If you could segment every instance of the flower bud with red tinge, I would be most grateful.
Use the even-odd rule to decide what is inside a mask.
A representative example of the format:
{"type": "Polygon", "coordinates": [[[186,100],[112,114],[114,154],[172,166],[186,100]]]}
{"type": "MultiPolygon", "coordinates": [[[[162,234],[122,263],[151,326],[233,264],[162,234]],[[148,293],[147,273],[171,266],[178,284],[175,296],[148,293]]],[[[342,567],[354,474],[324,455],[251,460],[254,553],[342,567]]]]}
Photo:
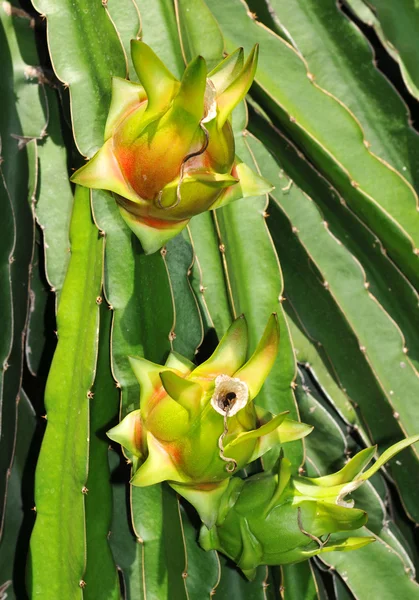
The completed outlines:
{"type": "Polygon", "coordinates": [[[72,181],[84,186],[113,192],[123,218],[139,239],[146,254],[154,252],[182,230],[193,216],[210,209],[214,209],[244,197],[255,196],[269,192],[273,187],[253,171],[235,155],[235,142],[229,118],[232,111],[244,97],[253,81],[257,64],[258,46],[254,47],[244,64],[242,49],[237,49],[208,74],[204,57],[198,56],[189,63],[180,82],[173,76],[147,44],[134,39],[131,44],[132,59],[141,84],[117,78],[113,79],[111,104],[105,130],[105,143],[89,162],[72,176],[72,181]]]}

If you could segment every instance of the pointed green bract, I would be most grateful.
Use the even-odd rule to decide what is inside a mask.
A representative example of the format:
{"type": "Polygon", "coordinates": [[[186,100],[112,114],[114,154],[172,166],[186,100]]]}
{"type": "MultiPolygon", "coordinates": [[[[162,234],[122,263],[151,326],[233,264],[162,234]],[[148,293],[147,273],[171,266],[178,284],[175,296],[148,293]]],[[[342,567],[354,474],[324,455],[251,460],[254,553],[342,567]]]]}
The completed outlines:
{"type": "Polygon", "coordinates": [[[210,173],[196,170],[185,174],[179,187],[179,179],[175,179],[164,187],[160,199],[160,204],[166,211],[166,218],[170,223],[175,219],[182,219],[195,214],[197,209],[196,198],[201,197],[206,199],[207,207],[212,207],[215,198],[217,198],[222,190],[226,189],[234,189],[238,182],[237,178],[229,174],[210,173]],[[181,199],[178,203],[178,192],[181,199]]]}
{"type": "MultiPolygon", "coordinates": [[[[131,213],[121,206],[119,208],[121,215],[125,222],[137,237],[141,244],[145,254],[151,254],[157,251],[161,248],[171,239],[177,235],[187,226],[189,219],[181,221],[166,221],[163,227],[154,227],[131,213]]],[[[153,223],[153,220],[149,220],[149,223],[153,223]]]]}
{"type": "Polygon", "coordinates": [[[140,386],[141,392],[141,397],[146,401],[151,396],[160,388],[162,387],[160,376],[161,366],[141,357],[128,357],[131,367],[140,386]]]}
{"type": "Polygon", "coordinates": [[[335,504],[318,501],[316,504],[316,514],[311,526],[311,530],[315,535],[320,536],[343,531],[348,531],[361,528],[367,521],[368,517],[366,512],[360,509],[343,507],[335,504]]]}
{"type": "Polygon", "coordinates": [[[242,70],[217,99],[218,112],[217,121],[219,128],[223,126],[227,119],[234,109],[246,95],[253,81],[256,72],[258,56],[258,45],[255,45],[250,54],[242,70]]]}
{"type": "Polygon", "coordinates": [[[106,123],[104,137],[105,141],[111,137],[124,118],[134,109],[147,100],[147,96],[145,90],[142,85],[116,77],[112,78],[112,94],[110,107],[106,123]]]}
{"type": "Polygon", "coordinates": [[[362,473],[366,466],[372,459],[376,451],[376,447],[367,448],[361,451],[356,455],[338,472],[332,475],[315,478],[299,477],[295,478],[294,482],[294,486],[297,491],[305,496],[318,498],[326,502],[339,505],[343,507],[348,506],[345,498],[359,488],[362,484],[379,470],[384,464],[398,453],[410,445],[419,441],[419,436],[413,436],[395,444],[386,450],[370,469],[362,473]]]}
{"type": "Polygon", "coordinates": [[[171,351],[169,354],[165,364],[166,367],[180,372],[184,375],[188,375],[194,369],[195,365],[191,361],[186,358],[182,356],[177,352],[171,351]]]}
{"type": "Polygon", "coordinates": [[[198,384],[178,376],[176,373],[168,371],[164,371],[160,373],[161,382],[169,396],[181,404],[188,412],[195,413],[199,410],[199,404],[203,391],[202,387],[198,384]]]}
{"type": "Polygon", "coordinates": [[[148,100],[147,111],[148,114],[157,114],[166,108],[169,104],[179,86],[179,82],[170,72],[149,46],[143,42],[138,40],[131,40],[131,53],[134,66],[139,79],[146,92],[148,100]]]}
{"type": "Polygon", "coordinates": [[[138,196],[125,179],[119,164],[114,154],[113,149],[112,139],[109,139],[87,164],[82,167],[72,175],[71,181],[77,184],[95,189],[102,189],[117,193],[133,202],[138,201],[138,196]]]}
{"type": "Polygon", "coordinates": [[[217,95],[219,95],[232,83],[243,68],[244,56],[243,48],[239,48],[230,54],[208,74],[208,78],[211,80],[215,87],[217,95]]]}
{"type": "Polygon", "coordinates": [[[284,492],[288,485],[290,481],[292,472],[292,466],[289,460],[283,457],[282,451],[278,461],[278,473],[276,478],[274,491],[271,497],[268,502],[264,508],[264,514],[266,517],[269,515],[270,511],[274,509],[279,502],[282,497],[284,492]]]}
{"type": "Polygon", "coordinates": [[[251,461],[258,459],[271,449],[280,445],[293,441],[305,438],[307,436],[312,432],[313,427],[301,422],[286,418],[285,418],[281,424],[276,428],[269,432],[259,438],[258,443],[251,457],[251,461]]]}
{"type": "MultiPolygon", "coordinates": [[[[303,477],[294,479],[294,487],[298,492],[307,497],[314,498],[322,501],[334,503],[339,499],[342,493],[342,490],[347,490],[348,495],[349,494],[362,484],[358,482],[351,482],[344,484],[333,486],[328,486],[324,487],[320,485],[316,485],[306,479],[306,478],[303,477]]],[[[342,499],[343,501],[343,494],[342,499]]]]}
{"type": "Polygon", "coordinates": [[[164,453],[161,447],[152,434],[148,431],[147,436],[147,444],[149,452],[148,457],[136,472],[132,478],[130,484],[140,487],[149,486],[167,480],[177,480],[180,476],[175,466],[166,453],[164,453]]]}
{"type": "Polygon", "coordinates": [[[402,440],[393,445],[384,452],[376,461],[372,467],[356,478],[357,479],[364,481],[368,479],[373,475],[388,461],[395,456],[395,455],[411,445],[419,442],[419,435],[415,435],[402,440]]]}
{"type": "Polygon", "coordinates": [[[309,479],[315,484],[324,487],[335,486],[347,483],[351,481],[359,475],[372,459],[376,451],[376,446],[364,449],[358,453],[337,473],[317,478],[309,479]]]}
{"type": "Polygon", "coordinates": [[[194,370],[191,375],[192,378],[200,378],[207,379],[213,377],[213,378],[220,374],[225,374],[230,376],[234,375],[243,363],[246,357],[248,340],[247,335],[247,324],[243,315],[234,321],[210,358],[194,370]]]}
{"type": "MultiPolygon", "coordinates": [[[[313,426],[308,425],[299,421],[294,420],[286,418],[279,429],[274,431],[266,437],[266,441],[268,441],[269,436],[276,436],[276,444],[283,444],[292,441],[301,439],[305,437],[310,434],[313,430],[313,426]]],[[[262,438],[261,443],[263,447],[263,445],[265,438],[262,438]]],[[[269,443],[273,443],[270,440],[269,443]]]]}
{"type": "Polygon", "coordinates": [[[173,101],[173,117],[177,119],[180,112],[185,111],[191,115],[197,125],[203,117],[204,111],[204,98],[206,87],[206,63],[203,57],[199,56],[190,62],[185,71],[182,78],[179,90],[173,101]]]}
{"type": "Polygon", "coordinates": [[[236,156],[236,160],[233,169],[233,174],[237,177],[238,184],[228,188],[211,207],[211,209],[217,209],[235,201],[239,200],[243,198],[260,196],[269,193],[274,187],[265,179],[258,175],[236,156]]]}
{"type": "Polygon", "coordinates": [[[233,447],[237,445],[252,439],[257,439],[270,433],[271,433],[280,426],[285,419],[288,411],[277,415],[256,430],[241,433],[225,447],[227,452],[229,447],[233,447]]]}
{"type": "Polygon", "coordinates": [[[337,473],[317,478],[307,478],[312,484],[327,487],[343,485],[352,481],[361,482],[365,481],[371,477],[387,462],[402,450],[419,441],[419,436],[411,436],[393,445],[384,452],[367,471],[363,472],[366,467],[375,455],[377,449],[376,446],[364,449],[357,454],[337,473]]]}
{"type": "Polygon", "coordinates": [[[349,537],[341,542],[327,546],[324,546],[319,553],[320,554],[327,552],[342,551],[349,551],[359,549],[367,545],[376,541],[376,539],[372,537],[349,537]]]}
{"type": "Polygon", "coordinates": [[[263,548],[261,543],[252,532],[248,522],[246,519],[242,519],[239,524],[242,543],[242,550],[237,563],[240,568],[248,573],[250,572],[252,576],[255,565],[263,561],[263,548]]]}
{"type": "Polygon", "coordinates": [[[112,440],[120,444],[136,457],[142,457],[142,431],[141,410],[136,410],[129,413],[118,425],[107,431],[107,436],[112,440]]]}
{"type": "Polygon", "coordinates": [[[214,526],[219,514],[221,501],[229,485],[229,480],[226,479],[216,484],[209,484],[194,488],[179,484],[171,483],[171,487],[184,498],[190,502],[196,509],[199,513],[201,520],[208,529],[214,526]]]}
{"type": "Polygon", "coordinates": [[[273,366],[278,352],[280,335],[278,321],[276,313],[272,314],[262,337],[254,353],[249,360],[235,375],[247,384],[250,392],[251,398],[255,398],[262,386],[265,380],[273,366]]]}
{"type": "Polygon", "coordinates": [[[257,569],[255,568],[253,569],[242,569],[242,571],[245,576],[249,581],[253,581],[255,578],[257,573],[257,569]]]}

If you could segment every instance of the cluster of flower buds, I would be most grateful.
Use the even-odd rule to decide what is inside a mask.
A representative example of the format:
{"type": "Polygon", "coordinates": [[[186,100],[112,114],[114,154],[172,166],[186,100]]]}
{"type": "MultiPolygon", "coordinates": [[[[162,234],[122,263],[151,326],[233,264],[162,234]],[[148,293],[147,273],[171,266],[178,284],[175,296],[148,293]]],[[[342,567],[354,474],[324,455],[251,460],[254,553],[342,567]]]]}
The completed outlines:
{"type": "Polygon", "coordinates": [[[245,96],[251,85],[256,71],[258,50],[256,45],[244,64],[242,48],[237,50],[225,58],[215,69],[208,73],[205,59],[199,55],[189,63],[180,82],[173,76],[148,45],[133,39],[131,46],[132,60],[141,84],[118,78],[113,79],[111,104],[105,130],[105,143],[89,162],[73,175],[72,181],[84,186],[113,192],[123,218],[139,239],[145,252],[152,254],[186,226],[190,218],[209,209],[216,209],[240,198],[260,195],[270,191],[272,186],[248,167],[235,153],[234,138],[229,118],[233,110],[245,96]]]}
{"type": "Polygon", "coordinates": [[[316,478],[293,475],[290,462],[281,453],[275,473],[261,473],[244,479],[234,474],[273,448],[308,435],[313,428],[288,418],[286,413],[273,415],[255,405],[254,401],[275,361],[279,345],[279,329],[275,313],[270,318],[264,333],[253,355],[246,361],[248,348],[246,320],[242,316],[234,322],[210,358],[197,367],[176,353],[171,353],[165,365],[158,365],[141,358],[131,358],[131,364],[141,387],[140,408],[129,414],[107,434],[125,448],[133,462],[132,485],[147,486],[166,481],[195,507],[203,523],[200,538],[202,548],[219,550],[235,561],[248,578],[253,578],[257,565],[276,565],[298,562],[325,552],[359,548],[375,540],[366,536],[348,537],[347,532],[359,529],[367,522],[367,514],[344,499],[398,452],[419,440],[419,436],[405,439],[386,450],[369,470],[364,471],[376,452],[376,447],[367,448],[358,453],[338,473],[316,478]]]}

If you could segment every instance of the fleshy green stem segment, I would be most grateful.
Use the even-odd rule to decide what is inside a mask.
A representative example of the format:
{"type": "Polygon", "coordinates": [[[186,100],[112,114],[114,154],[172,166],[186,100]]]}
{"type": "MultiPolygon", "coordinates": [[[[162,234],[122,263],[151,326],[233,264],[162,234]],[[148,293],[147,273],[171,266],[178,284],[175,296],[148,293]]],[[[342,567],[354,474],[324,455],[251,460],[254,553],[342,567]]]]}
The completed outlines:
{"type": "Polygon", "coordinates": [[[318,478],[293,476],[290,463],[281,453],[275,473],[261,473],[243,480],[235,474],[271,449],[304,437],[313,430],[308,425],[289,419],[286,412],[274,416],[253,403],[275,361],[278,352],[280,335],[277,316],[273,314],[253,355],[247,360],[247,326],[244,316],[239,317],[231,326],[210,358],[197,367],[178,354],[171,352],[165,365],[158,365],[141,358],[131,358],[131,364],[141,388],[140,407],[127,415],[119,424],[108,432],[109,437],[123,445],[133,461],[132,485],[143,487],[165,481],[196,508],[202,522],[200,542],[205,550],[217,549],[235,561],[248,578],[252,578],[259,564],[276,565],[299,562],[324,552],[356,549],[375,540],[367,537],[348,537],[334,543],[333,534],[360,529],[367,521],[367,514],[345,499],[397,453],[419,440],[419,436],[407,438],[392,446],[365,472],[376,451],[375,447],[364,449],[355,456],[338,473],[318,478]]]}
{"type": "Polygon", "coordinates": [[[204,57],[197,56],[187,66],[180,82],[174,77],[147,44],[133,39],[131,45],[132,60],[141,85],[115,77],[112,84],[112,99],[104,134],[104,144],[88,163],[73,175],[72,181],[84,186],[113,192],[124,220],[139,239],[145,252],[153,253],[183,229],[192,217],[209,209],[218,208],[238,199],[267,193],[273,189],[269,183],[250,169],[235,154],[235,142],[229,119],[233,110],[244,97],[251,86],[257,68],[258,46],[254,47],[243,65],[243,49],[236,50],[208,74],[204,57]]]}

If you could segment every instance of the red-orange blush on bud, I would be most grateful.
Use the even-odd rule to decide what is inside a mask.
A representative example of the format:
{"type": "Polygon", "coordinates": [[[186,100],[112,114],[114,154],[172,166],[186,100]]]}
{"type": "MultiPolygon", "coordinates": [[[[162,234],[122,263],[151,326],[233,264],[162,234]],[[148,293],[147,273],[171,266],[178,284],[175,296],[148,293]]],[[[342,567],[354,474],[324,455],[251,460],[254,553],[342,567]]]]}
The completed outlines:
{"type": "Polygon", "coordinates": [[[234,137],[229,119],[233,110],[246,94],[253,80],[257,66],[258,46],[254,47],[244,64],[242,49],[237,49],[208,74],[205,59],[199,55],[187,65],[181,81],[174,77],[151,49],[141,41],[133,40],[131,44],[132,59],[141,84],[117,78],[113,79],[111,104],[105,129],[104,144],[88,163],[72,175],[72,181],[84,186],[113,192],[123,218],[139,239],[145,252],[153,253],[182,230],[193,216],[210,209],[218,208],[241,198],[260,195],[270,191],[273,187],[253,171],[235,155],[234,137]]]}

